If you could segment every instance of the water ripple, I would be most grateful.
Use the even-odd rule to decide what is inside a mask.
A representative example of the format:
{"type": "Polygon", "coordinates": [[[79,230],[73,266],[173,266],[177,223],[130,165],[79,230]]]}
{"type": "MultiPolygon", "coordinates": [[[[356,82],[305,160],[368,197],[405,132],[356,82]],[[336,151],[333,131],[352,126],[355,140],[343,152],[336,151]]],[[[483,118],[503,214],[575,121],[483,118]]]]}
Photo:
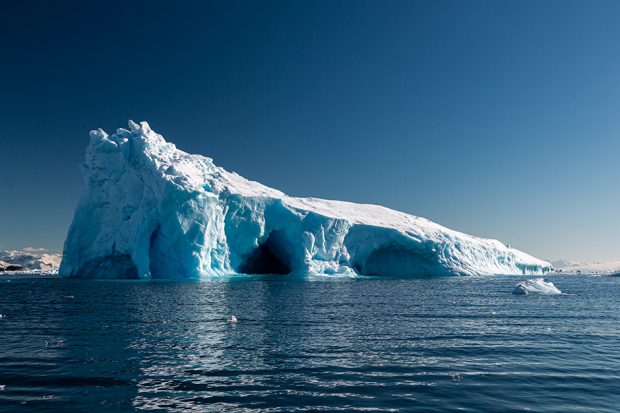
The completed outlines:
{"type": "Polygon", "coordinates": [[[146,410],[157,411],[239,411],[250,412],[337,411],[466,411],[615,412],[620,404],[620,278],[566,276],[549,278],[567,294],[541,297],[511,295],[511,289],[522,277],[473,277],[412,280],[374,278],[328,282],[244,277],[243,282],[101,282],[22,278],[0,283],[0,411],[64,411],[81,412],[146,410]],[[237,315],[238,324],[227,323],[231,315],[237,315]]]}

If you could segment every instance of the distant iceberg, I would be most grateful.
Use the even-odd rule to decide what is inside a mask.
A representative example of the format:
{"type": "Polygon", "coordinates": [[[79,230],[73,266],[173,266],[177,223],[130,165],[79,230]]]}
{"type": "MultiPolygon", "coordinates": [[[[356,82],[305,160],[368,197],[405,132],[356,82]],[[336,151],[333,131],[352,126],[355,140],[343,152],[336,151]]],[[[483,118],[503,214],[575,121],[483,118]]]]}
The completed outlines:
{"type": "Polygon", "coordinates": [[[522,295],[526,295],[531,293],[544,294],[561,294],[561,291],[551,282],[547,282],[542,278],[538,278],[534,279],[529,279],[525,281],[518,283],[516,287],[512,291],[513,294],[522,295]]]}
{"type": "Polygon", "coordinates": [[[202,278],[235,274],[354,275],[358,274],[406,276],[504,274],[543,274],[551,268],[550,264],[494,240],[483,239],[451,230],[425,219],[379,206],[310,198],[290,197],[279,191],[249,180],[215,165],[210,158],[184,153],[152,130],[145,121],[139,124],[129,121],[129,129],[119,129],[111,136],[100,129],[91,132],[83,168],[86,190],[78,205],[65,243],[60,275],[67,277],[92,278],[202,278]]]}

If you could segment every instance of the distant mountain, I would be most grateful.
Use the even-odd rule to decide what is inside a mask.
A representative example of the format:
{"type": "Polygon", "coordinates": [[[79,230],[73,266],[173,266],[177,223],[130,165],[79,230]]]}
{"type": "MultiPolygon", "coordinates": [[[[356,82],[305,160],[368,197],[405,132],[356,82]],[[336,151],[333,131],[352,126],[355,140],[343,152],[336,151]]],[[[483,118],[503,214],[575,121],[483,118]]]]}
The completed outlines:
{"type": "Polygon", "coordinates": [[[553,266],[556,270],[556,272],[569,273],[599,274],[610,274],[620,272],[620,261],[583,263],[567,260],[557,260],[555,261],[550,261],[553,266]]]}
{"type": "Polygon", "coordinates": [[[51,253],[47,253],[47,250],[41,249],[27,248],[27,249],[16,251],[0,251],[0,272],[9,271],[32,271],[57,272],[62,256],[61,254],[51,253]]]}

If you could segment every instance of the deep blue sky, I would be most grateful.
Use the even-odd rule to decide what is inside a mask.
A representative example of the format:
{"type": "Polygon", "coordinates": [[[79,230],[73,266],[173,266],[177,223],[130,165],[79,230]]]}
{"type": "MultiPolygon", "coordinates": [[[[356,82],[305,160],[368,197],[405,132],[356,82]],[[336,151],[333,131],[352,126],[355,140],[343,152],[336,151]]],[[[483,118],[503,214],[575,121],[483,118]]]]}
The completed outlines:
{"type": "Polygon", "coordinates": [[[477,235],[496,238],[543,258],[587,260],[620,259],[620,190],[620,1],[319,1],[259,1],[91,2],[5,1],[0,12],[0,249],[34,246],[60,249],[83,185],[79,171],[90,129],[101,127],[109,131],[125,126],[127,119],[144,120],[183,150],[212,156],[218,164],[293,195],[377,203],[435,220],[443,225],[477,235]]]}

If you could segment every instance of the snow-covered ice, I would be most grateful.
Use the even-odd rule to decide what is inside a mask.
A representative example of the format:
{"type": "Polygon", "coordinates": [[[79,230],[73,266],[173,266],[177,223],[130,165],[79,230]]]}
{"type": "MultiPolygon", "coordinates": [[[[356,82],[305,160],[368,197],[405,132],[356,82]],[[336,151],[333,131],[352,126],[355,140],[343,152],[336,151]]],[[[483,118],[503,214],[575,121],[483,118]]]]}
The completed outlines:
{"type": "Polygon", "coordinates": [[[16,251],[0,251],[0,272],[10,271],[37,273],[53,273],[57,272],[61,259],[60,254],[51,253],[47,253],[47,250],[43,249],[25,248],[27,249],[16,251]]]}
{"type": "Polygon", "coordinates": [[[561,291],[551,282],[547,282],[542,278],[538,278],[534,279],[529,279],[525,281],[518,283],[516,287],[513,289],[512,293],[519,295],[526,295],[531,293],[546,294],[561,294],[561,291]]]}
{"type": "Polygon", "coordinates": [[[215,165],[210,158],[185,153],[151,130],[146,122],[136,123],[129,121],[129,129],[119,129],[112,136],[100,129],[91,132],[83,170],[86,189],[78,205],[65,244],[60,274],[67,277],[102,278],[202,278],[233,274],[395,275],[400,276],[505,274],[540,274],[550,270],[550,264],[494,240],[484,239],[454,231],[425,219],[379,206],[310,198],[290,197],[281,192],[227,171],[215,165]]]}

